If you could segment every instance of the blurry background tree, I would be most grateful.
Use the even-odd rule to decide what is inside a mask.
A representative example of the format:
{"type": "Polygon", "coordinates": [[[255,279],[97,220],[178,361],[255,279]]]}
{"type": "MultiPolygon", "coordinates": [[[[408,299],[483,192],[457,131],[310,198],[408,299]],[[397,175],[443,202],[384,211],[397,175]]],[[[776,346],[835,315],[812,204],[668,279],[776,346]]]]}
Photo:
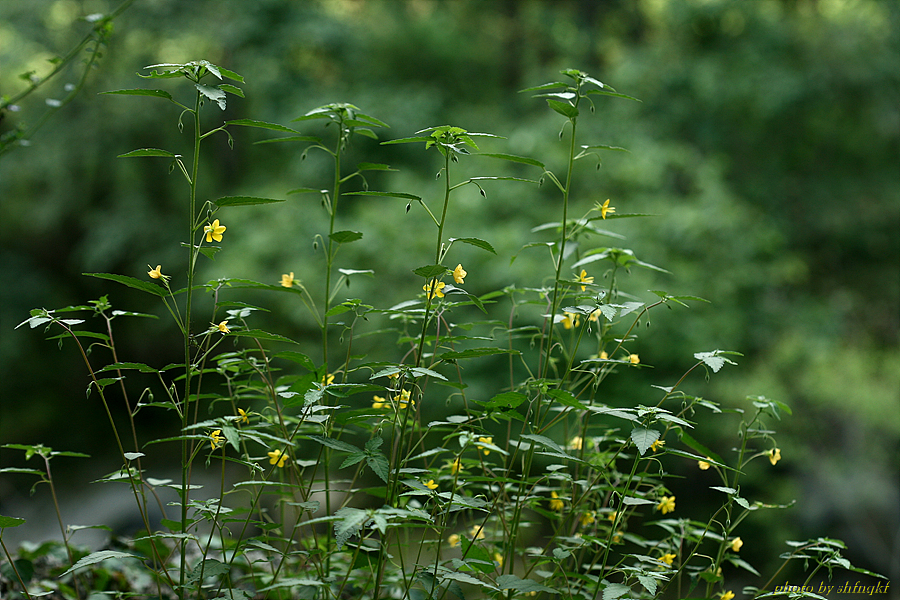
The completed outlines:
{"type": "MultiPolygon", "coordinates": [[[[223,118],[254,118],[283,124],[326,102],[350,102],[392,126],[381,138],[401,138],[428,126],[450,124],[507,137],[486,144],[488,151],[533,155],[555,168],[545,149],[560,120],[519,89],[554,79],[561,68],[580,68],[643,102],[598,102],[599,117],[586,122],[600,143],[626,147],[632,152],[606,154],[598,174],[582,177],[573,197],[580,210],[611,197],[620,211],[659,214],[656,219],[615,222],[639,257],[672,273],[634,272],[635,289],[659,289],[708,297],[714,304],[658,315],[639,349],[642,362],[653,365],[653,384],[670,385],[696,352],[722,348],[745,353],[740,365],[689,391],[740,407],[746,394],[763,394],[790,404],[797,417],[780,424],[783,459],[777,472],[758,473],[750,497],[780,503],[796,498],[801,509],[762,516],[750,524],[769,547],[741,550],[750,563],[765,569],[783,540],[827,535],[847,540],[852,562],[899,579],[900,522],[900,348],[900,143],[900,3],[877,0],[631,0],[612,1],[465,0],[254,0],[138,0],[116,20],[108,51],[78,97],[0,164],[0,318],[0,439],[4,443],[42,443],[93,454],[89,478],[118,467],[108,458],[107,426],[83,395],[88,381],[76,355],[29,331],[11,331],[35,307],[57,308],[109,294],[114,308],[163,313],[144,296],[79,275],[83,272],[115,272],[141,277],[156,263],[178,278],[180,232],[171,224],[187,202],[182,180],[151,160],[115,160],[116,155],[144,146],[186,151],[170,106],[95,94],[143,85],[134,72],[147,64],[207,59],[245,75],[248,99],[231,101],[223,118]]],[[[471,292],[482,293],[513,283],[540,285],[528,277],[546,256],[527,250],[508,263],[524,244],[544,238],[522,235],[554,215],[543,190],[525,185],[494,190],[486,183],[487,200],[474,191],[460,195],[450,229],[492,242],[503,261],[461,250],[471,292]]],[[[277,282],[286,271],[305,281],[322,260],[312,241],[327,225],[316,196],[308,193],[275,208],[247,209],[228,224],[231,238],[208,274],[277,282]]],[[[427,215],[399,200],[347,197],[352,228],[366,235],[342,254],[340,267],[374,269],[376,278],[354,280],[347,294],[384,308],[410,297],[421,283],[410,274],[426,237],[407,233],[427,224],[427,215]]],[[[8,98],[28,85],[19,74],[50,71],[48,60],[76,45],[90,26],[77,18],[117,7],[104,0],[36,0],[0,3],[0,89],[8,98]]],[[[207,147],[217,166],[201,178],[202,199],[241,194],[280,198],[296,187],[324,188],[328,170],[315,153],[302,162],[297,145],[250,145],[266,137],[252,130],[237,132],[233,151],[222,140],[207,147]]],[[[370,188],[434,195],[436,165],[423,153],[373,142],[352,147],[350,160],[387,162],[400,171],[370,177],[370,188]]],[[[164,320],[122,324],[120,355],[158,366],[179,359],[176,330],[164,320]]],[[[268,297],[267,328],[305,341],[316,357],[316,332],[297,306],[268,297]]],[[[75,63],[63,78],[3,115],[2,132],[36,121],[46,100],[62,97],[81,72],[75,63]]],[[[646,403],[649,383],[644,372],[610,392],[610,404],[646,403]]],[[[514,165],[483,159],[465,165],[472,175],[515,173],[514,165]]],[[[0,483],[4,505],[23,495],[10,479],[0,483]]],[[[486,367],[480,381],[486,391],[496,388],[486,367]]],[[[321,135],[314,122],[299,124],[303,133],[321,135]]],[[[596,244],[620,245],[613,238],[597,238],[596,244]]]]}

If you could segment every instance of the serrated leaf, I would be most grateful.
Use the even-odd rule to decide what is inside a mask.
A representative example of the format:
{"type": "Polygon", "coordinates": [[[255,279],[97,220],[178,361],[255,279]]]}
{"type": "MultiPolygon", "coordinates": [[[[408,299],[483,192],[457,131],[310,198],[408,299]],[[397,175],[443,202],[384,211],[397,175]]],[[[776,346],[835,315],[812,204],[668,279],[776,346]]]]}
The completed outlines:
{"type": "Polygon", "coordinates": [[[638,505],[657,504],[657,502],[655,501],[637,497],[625,496],[622,501],[624,505],[638,505]]]}
{"type": "Polygon", "coordinates": [[[234,125],[259,128],[292,133],[300,133],[295,130],[279,124],[272,123],[251,119],[238,119],[236,120],[230,120],[225,122],[226,125],[234,125]]]}
{"type": "Polygon", "coordinates": [[[329,234],[329,238],[336,242],[341,244],[348,243],[362,239],[363,235],[361,232],[351,231],[339,231],[329,234]]]}
{"type": "Polygon", "coordinates": [[[235,337],[250,337],[255,339],[284,342],[293,344],[297,344],[299,343],[286,337],[278,334],[271,333],[256,329],[252,329],[248,330],[233,330],[228,335],[235,337]]]}
{"type": "Polygon", "coordinates": [[[244,206],[268,204],[284,202],[284,199],[274,199],[243,196],[230,196],[220,198],[215,201],[215,204],[220,207],[235,206],[244,206]]]}
{"type": "Polygon", "coordinates": [[[218,86],[222,90],[237,96],[243,99],[245,96],[242,90],[235,86],[228,84],[223,83],[218,86]]]}
{"type": "Polygon", "coordinates": [[[159,157],[176,158],[180,156],[165,150],[153,148],[145,148],[136,150],[123,154],[117,156],[117,158],[138,157],[159,157]]]}
{"type": "Polygon", "coordinates": [[[553,594],[559,594],[558,591],[543,585],[531,579],[522,579],[513,574],[499,575],[495,582],[501,590],[508,589],[514,589],[521,592],[528,593],[536,593],[543,592],[553,594]]]}
{"type": "Polygon", "coordinates": [[[545,165],[539,161],[531,158],[501,153],[480,153],[479,156],[485,156],[497,158],[509,161],[521,163],[539,167],[540,168],[545,168],[545,165]]]}
{"type": "Polygon", "coordinates": [[[458,241],[466,243],[480,248],[492,253],[496,255],[497,254],[495,250],[491,244],[486,241],[476,238],[451,238],[448,240],[451,244],[458,241]]]}
{"type": "Polygon", "coordinates": [[[125,89],[123,90],[118,90],[102,92],[100,94],[121,95],[126,95],[145,96],[158,97],[170,100],[173,100],[171,94],[163,90],[143,89],[125,89]]]}
{"type": "Polygon", "coordinates": [[[613,583],[608,585],[603,591],[603,600],[614,600],[631,593],[631,588],[626,585],[617,583],[613,583]]]}
{"type": "Polygon", "coordinates": [[[653,443],[657,441],[660,436],[660,432],[655,430],[638,427],[633,429],[630,436],[642,456],[643,456],[653,443]]]}
{"type": "Polygon", "coordinates": [[[417,268],[412,272],[416,275],[425,278],[433,278],[445,274],[448,269],[443,265],[438,264],[436,265],[428,265],[417,268]]]}
{"type": "Polygon", "coordinates": [[[577,108],[567,102],[563,102],[551,99],[547,99],[548,105],[556,112],[571,119],[577,117],[579,113],[577,108]]]}
{"type": "Polygon", "coordinates": [[[107,550],[103,550],[89,554],[76,562],[71,568],[59,575],[59,577],[63,577],[68,574],[86,567],[109,559],[118,558],[140,558],[135,555],[123,552],[107,550]]]}
{"type": "Polygon", "coordinates": [[[226,106],[226,93],[219,88],[199,83],[195,83],[195,88],[205,97],[217,103],[221,110],[225,110],[226,106]]]}
{"type": "Polygon", "coordinates": [[[362,450],[346,442],[318,435],[308,435],[309,438],[321,444],[333,449],[346,452],[353,453],[359,452],[364,453],[362,450]]]}
{"type": "Polygon", "coordinates": [[[518,392],[504,392],[493,397],[488,402],[484,404],[485,408],[491,409],[496,408],[507,408],[512,409],[517,407],[528,399],[526,395],[518,392]]]}
{"type": "Polygon", "coordinates": [[[334,527],[335,537],[335,541],[338,548],[342,548],[352,536],[358,535],[365,523],[369,518],[368,511],[349,507],[345,507],[338,510],[335,514],[340,520],[335,522],[334,527]]]}
{"type": "Polygon", "coordinates": [[[390,471],[390,465],[387,458],[382,453],[366,456],[366,463],[380,479],[386,483],[388,483],[388,479],[390,471]]]}
{"type": "Polygon", "coordinates": [[[421,197],[415,195],[401,192],[366,191],[358,191],[354,192],[342,193],[346,196],[353,195],[360,195],[384,197],[393,197],[411,200],[421,200],[421,197]]]}
{"type": "Polygon", "coordinates": [[[12,517],[0,515],[0,528],[16,527],[22,525],[27,521],[24,518],[12,517]]]}
{"type": "Polygon", "coordinates": [[[735,365],[736,363],[720,355],[721,351],[716,350],[711,352],[699,352],[694,354],[694,357],[701,361],[713,370],[714,373],[718,372],[726,363],[735,365]]]}
{"type": "Polygon", "coordinates": [[[647,576],[643,575],[638,575],[637,578],[641,584],[651,595],[655,595],[658,587],[658,581],[652,577],[647,576]]]}
{"type": "Polygon", "coordinates": [[[97,370],[99,372],[125,370],[137,370],[143,373],[156,373],[160,371],[142,363],[130,362],[120,362],[118,363],[114,363],[97,370]]]}
{"type": "Polygon", "coordinates": [[[521,353],[517,350],[513,350],[493,347],[483,347],[481,348],[475,348],[459,351],[452,351],[443,353],[438,357],[442,360],[455,360],[502,354],[512,354],[517,355],[521,353]]]}
{"type": "Polygon", "coordinates": [[[82,275],[118,282],[129,287],[143,291],[159,297],[165,297],[166,293],[165,289],[155,284],[137,279],[132,277],[122,275],[103,273],[82,273],[82,275]]]}

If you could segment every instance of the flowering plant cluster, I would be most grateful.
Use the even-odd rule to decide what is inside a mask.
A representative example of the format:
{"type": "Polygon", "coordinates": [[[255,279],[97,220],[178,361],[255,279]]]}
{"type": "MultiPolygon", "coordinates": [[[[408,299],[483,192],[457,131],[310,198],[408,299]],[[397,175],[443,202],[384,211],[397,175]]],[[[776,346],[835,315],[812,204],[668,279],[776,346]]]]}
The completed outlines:
{"type": "MultiPolygon", "coordinates": [[[[123,466],[102,480],[127,483],[144,529],[113,548],[83,553],[60,521],[68,561],[55,586],[65,597],[89,597],[88,589],[105,593],[116,569],[142,572],[142,585],[109,592],[165,598],[490,598],[735,598],[737,582],[759,574],[739,554],[752,533],[742,523],[771,506],[772,499],[746,499],[740,483],[748,463],[763,458],[776,470],[782,455],[770,426],[791,410],[783,402],[752,396],[737,412],[741,420],[737,449],[723,456],[693,437],[696,421],[722,416],[723,406],[683,391],[689,376],[719,372],[737,352],[697,352],[679,381],[658,383],[659,396],[647,405],[605,394],[607,380],[629,370],[640,372],[648,366],[636,352],[639,326],[658,306],[683,306],[702,299],[656,291],[650,303],[619,290],[630,267],[653,268],[628,249],[574,243],[599,232],[594,222],[644,216],[624,211],[627,199],[598,201],[578,219],[568,213],[579,205],[571,190],[580,160],[612,146],[582,145],[577,127],[584,111],[603,98],[630,98],[579,70],[565,70],[563,79],[529,89],[562,119],[569,159],[559,175],[537,159],[483,150],[478,145],[499,137],[451,126],[432,127],[384,144],[416,144],[439,160],[440,202],[431,208],[417,193],[343,189],[370,170],[390,170],[386,164],[366,163],[347,171],[344,153],[358,136],[373,138],[387,125],[350,104],[331,104],[311,110],[295,121],[330,124],[331,141],[282,125],[240,118],[205,131],[200,116],[208,108],[224,110],[228,96],[243,97],[240,75],[206,61],[151,66],[150,79],[187,79],[195,93],[192,103],[181,104],[169,92],[147,89],[117,90],[112,94],[159,97],[178,106],[193,126],[193,161],[167,150],[141,149],[121,157],[164,157],[187,181],[185,262],[164,275],[160,263],[143,276],[92,274],[155,296],[176,323],[183,337],[183,365],[160,367],[118,358],[110,324],[118,316],[105,297],[89,306],[35,310],[23,325],[60,329],[84,357],[93,393],[108,416],[111,402],[124,402],[131,418],[127,435],[109,418],[123,466]],[[253,281],[232,278],[201,282],[202,257],[226,256],[229,238],[242,235],[239,223],[218,211],[279,200],[236,195],[198,203],[200,142],[236,127],[256,127],[331,157],[334,185],[320,193],[328,228],[321,240],[322,272],[318,290],[311,290],[290,271],[253,281]],[[562,213],[553,239],[528,245],[551,249],[546,277],[477,296],[462,287],[478,280],[453,254],[462,243],[496,255],[489,240],[453,236],[452,200],[459,189],[499,180],[515,185],[540,185],[562,213]],[[421,207],[433,221],[434,253],[410,266],[409,301],[388,308],[338,298],[349,278],[370,272],[336,268],[338,249],[362,238],[364,233],[340,229],[339,202],[350,195],[398,198],[421,207]],[[270,348],[296,345],[289,338],[254,327],[257,307],[237,298],[243,288],[289,294],[309,310],[321,333],[320,356],[270,348]],[[386,344],[380,356],[358,357],[350,350],[359,326],[376,316],[391,322],[397,347],[386,344]],[[691,481],[722,494],[722,506],[714,515],[698,516],[670,473],[689,464],[691,481]],[[484,176],[458,180],[455,164],[462,160],[507,161],[533,170],[534,177],[484,176]],[[504,367],[494,390],[468,392],[463,369],[471,360],[504,367]],[[148,441],[134,417],[138,410],[161,410],[172,419],[172,436],[148,441]],[[181,455],[181,481],[155,479],[154,449],[173,443],[181,455]],[[99,369],[86,357],[85,336],[111,352],[112,362],[99,369]],[[101,316],[109,328],[86,336],[82,320],[65,316],[77,310],[101,316]],[[500,327],[491,312],[504,305],[529,325],[500,327]],[[196,473],[205,464],[221,483],[213,491],[198,486],[196,473]],[[130,383],[146,376],[146,393],[130,398],[130,383]],[[208,327],[196,334],[201,309],[208,327]]],[[[818,540],[798,545],[786,561],[815,559],[816,569],[844,566],[839,542],[818,540]]],[[[39,596],[40,581],[7,551],[11,598],[39,596]]],[[[50,459],[64,454],[42,446],[15,447],[44,460],[45,470],[25,470],[52,484],[50,459]]],[[[767,596],[771,581],[745,591],[751,596],[767,596]]],[[[2,528],[23,524],[11,517],[0,517],[2,528]]]]}

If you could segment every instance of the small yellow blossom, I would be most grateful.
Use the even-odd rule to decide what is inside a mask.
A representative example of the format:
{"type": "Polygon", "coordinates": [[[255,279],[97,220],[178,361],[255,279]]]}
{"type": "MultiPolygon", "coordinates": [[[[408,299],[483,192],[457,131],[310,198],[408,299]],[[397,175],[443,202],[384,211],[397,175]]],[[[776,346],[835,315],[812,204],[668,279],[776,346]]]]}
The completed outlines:
{"type": "Polygon", "coordinates": [[[598,321],[601,314],[602,314],[600,309],[596,309],[590,314],[588,318],[590,322],[596,322],[598,321]]]}
{"type": "Polygon", "coordinates": [[[442,291],[446,284],[443,282],[439,282],[433,279],[431,282],[423,286],[423,290],[427,293],[427,297],[429,300],[435,297],[442,298],[446,295],[442,291]]]}
{"type": "Polygon", "coordinates": [[[599,356],[600,359],[603,360],[607,360],[608,358],[608,354],[606,351],[602,351],[599,356]]]}
{"type": "Polygon", "coordinates": [[[567,312],[564,312],[563,315],[564,315],[561,321],[565,329],[570,329],[573,327],[577,327],[580,323],[580,315],[567,312]]]}
{"type": "Polygon", "coordinates": [[[504,560],[503,557],[500,553],[494,553],[493,557],[494,561],[498,564],[498,567],[502,569],[504,560]]]}
{"type": "Polygon", "coordinates": [[[588,277],[586,270],[583,269],[580,274],[578,280],[579,283],[582,283],[581,287],[581,291],[586,291],[586,284],[593,284],[594,280],[594,277],[588,277]]]}
{"type": "Polygon", "coordinates": [[[284,288],[289,288],[293,287],[295,279],[293,271],[288,274],[282,274],[281,279],[281,286],[286,287],[284,288]]]}
{"type": "Polygon", "coordinates": [[[618,516],[618,512],[616,511],[612,511],[611,513],[607,515],[607,519],[611,522],[615,522],[618,516]]]}
{"type": "Polygon", "coordinates": [[[206,242],[210,243],[214,240],[217,242],[221,242],[223,238],[223,234],[226,229],[225,226],[220,225],[219,220],[215,219],[211,225],[207,225],[203,228],[206,235],[206,242]]]}
{"type": "Polygon", "coordinates": [[[473,525],[468,534],[474,539],[485,539],[485,534],[482,526],[478,525],[473,525]]]}
{"type": "Polygon", "coordinates": [[[454,282],[458,284],[464,284],[464,279],[467,275],[467,272],[463,268],[461,264],[458,264],[454,270],[453,273],[454,282]]]}
{"type": "Polygon", "coordinates": [[[455,475],[463,470],[462,467],[461,460],[458,456],[455,460],[450,463],[449,462],[451,473],[455,475]]]}
{"type": "Polygon", "coordinates": [[[221,430],[219,429],[213,431],[209,436],[212,450],[215,450],[224,439],[221,434],[221,430]]]}
{"type": "MultiPolygon", "coordinates": [[[[479,437],[477,441],[486,444],[493,444],[493,440],[492,437],[479,437]]],[[[476,448],[482,449],[484,455],[489,455],[491,450],[484,448],[481,444],[476,444],[476,448]]]]}
{"type": "Polygon", "coordinates": [[[581,450],[583,447],[583,438],[579,436],[576,436],[571,439],[569,443],[569,447],[575,450],[581,450]]]}
{"type": "Polygon", "coordinates": [[[655,452],[665,445],[665,441],[658,439],[652,443],[649,449],[653,452],[655,452]]]}
{"type": "Polygon", "coordinates": [[[434,490],[438,488],[438,484],[434,482],[433,478],[427,482],[424,483],[424,486],[430,490],[434,490]]]}
{"type": "Polygon", "coordinates": [[[373,398],[372,409],[380,409],[384,408],[387,404],[386,398],[374,394],[373,398]]]}
{"type": "Polygon", "coordinates": [[[237,408],[240,417],[239,421],[243,423],[248,423],[249,421],[249,413],[243,410],[243,409],[237,408]]]}
{"type": "Polygon", "coordinates": [[[615,208],[609,205],[611,199],[608,199],[600,206],[601,216],[605,221],[607,214],[615,213],[615,208]]]}
{"type": "Polygon", "coordinates": [[[327,374],[323,375],[323,376],[321,381],[322,385],[330,385],[334,382],[335,376],[332,374],[327,374]]]}
{"type": "Polygon", "coordinates": [[[702,470],[708,470],[711,466],[709,462],[703,460],[699,460],[701,461],[698,461],[698,467],[702,470]]]}
{"type": "Polygon", "coordinates": [[[559,499],[557,492],[551,492],[551,498],[549,502],[550,509],[556,511],[562,511],[565,505],[563,500],[559,499]]]}
{"type": "Polygon", "coordinates": [[[639,355],[635,354],[630,354],[629,356],[629,360],[632,364],[636,365],[640,363],[639,355]]]}
{"type": "Polygon", "coordinates": [[[289,458],[286,453],[284,455],[280,449],[276,449],[266,453],[269,457],[269,463],[273,465],[277,465],[279,468],[283,467],[285,463],[289,458]]]}
{"type": "Polygon", "coordinates": [[[624,535],[622,531],[618,531],[613,535],[612,542],[615,543],[620,543],[622,540],[624,535]]]}
{"type": "Polygon", "coordinates": [[[161,265],[157,265],[155,269],[151,268],[151,269],[148,273],[149,276],[154,279],[162,279],[166,281],[171,277],[162,274],[161,269],[161,265]]]}
{"type": "Polygon", "coordinates": [[[594,523],[596,514],[594,510],[589,512],[585,512],[580,519],[582,526],[586,526],[590,525],[594,523]]]}
{"type": "Polygon", "coordinates": [[[459,535],[457,534],[451,534],[448,538],[448,543],[449,543],[451,547],[456,547],[460,545],[461,539],[459,535]]]}
{"type": "Polygon", "coordinates": [[[228,321],[229,320],[225,320],[217,324],[213,324],[217,329],[220,332],[225,334],[230,333],[230,330],[227,325],[228,321]]]}
{"type": "Polygon", "coordinates": [[[730,546],[732,551],[737,552],[739,551],[743,544],[743,542],[740,537],[737,537],[732,541],[730,546]]]}
{"type": "Polygon", "coordinates": [[[664,515],[671,512],[674,512],[675,508],[675,496],[664,496],[661,501],[657,506],[656,509],[660,511],[664,515]]]}
{"type": "Polygon", "coordinates": [[[667,553],[662,556],[659,560],[667,565],[671,566],[673,563],[676,556],[675,554],[667,553]]]}
{"type": "Polygon", "coordinates": [[[735,596],[735,595],[731,590],[727,590],[729,591],[724,592],[719,595],[720,600],[732,600],[735,596]]]}
{"type": "Polygon", "coordinates": [[[770,462],[774,467],[781,458],[781,453],[779,448],[774,448],[767,453],[769,458],[770,462]]]}
{"type": "Polygon", "coordinates": [[[410,390],[401,390],[400,397],[395,396],[394,400],[398,402],[400,409],[406,409],[408,404],[412,404],[414,407],[415,402],[410,399],[410,390]]]}

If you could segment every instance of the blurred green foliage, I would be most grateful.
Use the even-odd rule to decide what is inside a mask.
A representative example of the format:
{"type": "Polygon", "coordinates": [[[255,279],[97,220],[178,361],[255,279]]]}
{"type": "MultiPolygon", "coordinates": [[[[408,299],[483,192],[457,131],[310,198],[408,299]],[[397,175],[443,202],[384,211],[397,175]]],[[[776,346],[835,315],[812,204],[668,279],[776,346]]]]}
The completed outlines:
{"type": "MultiPolygon", "coordinates": [[[[891,533],[898,525],[900,446],[900,175],[900,109],[900,5],[876,0],[806,0],[436,1],[138,0],[115,21],[107,51],[79,96],[24,145],[0,161],[0,319],[0,437],[4,443],[38,443],[51,436],[56,447],[99,454],[107,447],[106,425],[84,408],[87,378],[72,351],[13,328],[35,307],[56,308],[109,294],[114,308],[151,312],[147,298],[80,276],[82,272],[115,272],[142,278],[148,264],[177,264],[180,233],[175,226],[187,200],[183,179],[149,160],[115,160],[115,156],[142,146],[187,151],[169,106],[149,100],[96,95],[103,91],[135,87],[135,71],[150,64],[207,58],[245,75],[248,100],[232,99],[222,119],[252,118],[283,124],[326,102],[349,102],[394,127],[379,135],[388,140],[447,123],[507,137],[482,143],[482,150],[526,155],[557,132],[558,118],[518,89],[553,78],[562,67],[582,68],[642,102],[599,103],[586,136],[631,152],[605,154],[597,174],[572,192],[576,214],[609,197],[621,211],[659,214],[653,222],[619,221],[637,256],[672,272],[634,271],[635,289],[660,289],[709,298],[714,304],[655,316],[641,363],[655,365],[658,385],[669,385],[695,352],[723,348],[745,353],[740,365],[692,392],[737,405],[747,394],[763,394],[789,403],[800,417],[784,423],[784,461],[795,480],[765,494],[788,494],[814,509],[782,517],[773,540],[819,534],[823,522],[862,556],[854,561],[890,575],[891,533]],[[856,521],[864,510],[872,525],[856,521]]],[[[474,188],[460,193],[451,224],[462,235],[489,240],[505,260],[490,260],[475,248],[458,248],[475,294],[527,279],[546,255],[520,247],[546,238],[521,234],[553,218],[552,194],[533,186],[490,188],[485,199],[474,188]]],[[[229,222],[230,244],[208,273],[276,282],[291,270],[308,286],[322,259],[312,240],[328,226],[315,194],[301,194],[276,207],[247,208],[229,222]]],[[[375,270],[376,278],[353,278],[347,293],[383,308],[408,297],[415,263],[393,249],[429,220],[423,210],[396,199],[347,196],[344,228],[364,232],[364,238],[341,252],[338,267],[375,270]]],[[[233,150],[221,139],[207,145],[201,199],[241,194],[282,199],[290,189],[327,187],[325,157],[314,153],[302,161],[295,145],[262,144],[262,131],[237,131],[233,150]]],[[[18,74],[50,71],[49,58],[66,53],[90,27],[76,18],[116,6],[103,0],[36,0],[0,3],[0,91],[8,97],[27,85],[18,74]]],[[[439,194],[434,157],[399,146],[380,147],[373,141],[352,146],[349,161],[385,161],[400,172],[371,175],[368,186],[432,197],[439,194]]],[[[177,331],[162,321],[121,331],[121,352],[150,365],[178,359],[177,331]]],[[[47,100],[61,97],[79,72],[76,66],[2,116],[3,132],[38,118],[47,100]]],[[[316,329],[295,305],[267,301],[271,329],[317,346],[316,329]]],[[[460,165],[463,175],[525,175],[524,167],[486,158],[460,165]]],[[[647,389],[621,387],[616,403],[639,403],[647,389]]],[[[315,122],[298,127],[304,134],[329,135],[315,122]]]]}

